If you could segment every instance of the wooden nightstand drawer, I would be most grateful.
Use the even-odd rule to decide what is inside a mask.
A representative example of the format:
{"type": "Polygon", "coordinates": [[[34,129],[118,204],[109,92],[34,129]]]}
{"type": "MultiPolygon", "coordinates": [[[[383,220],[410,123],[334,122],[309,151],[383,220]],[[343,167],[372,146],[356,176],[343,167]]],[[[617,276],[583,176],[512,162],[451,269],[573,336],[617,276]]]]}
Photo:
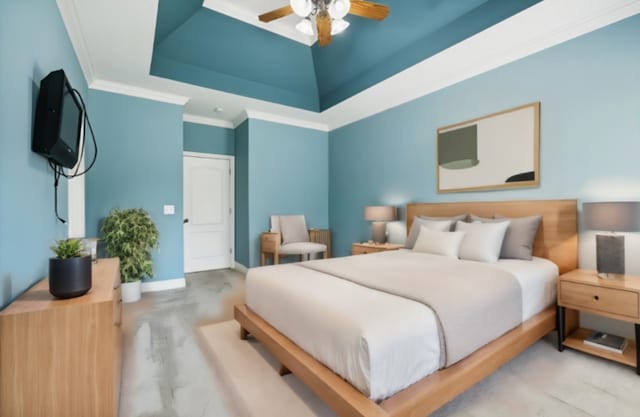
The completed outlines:
{"type": "Polygon", "coordinates": [[[638,318],[638,293],[630,291],[606,288],[601,287],[570,282],[560,282],[560,299],[559,301],[561,305],[568,305],[634,318],[638,318]]]}

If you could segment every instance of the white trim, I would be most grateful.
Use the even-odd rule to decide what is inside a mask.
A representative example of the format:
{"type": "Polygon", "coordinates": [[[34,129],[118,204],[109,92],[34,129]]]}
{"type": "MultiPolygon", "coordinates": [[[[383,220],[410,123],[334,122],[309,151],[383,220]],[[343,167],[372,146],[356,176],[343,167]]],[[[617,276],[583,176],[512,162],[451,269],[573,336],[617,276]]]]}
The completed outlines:
{"type": "Polygon", "coordinates": [[[245,274],[248,272],[248,268],[242,264],[237,261],[236,260],[232,269],[244,274],[245,274]]]}
{"type": "MultiPolygon", "coordinates": [[[[68,180],[67,207],[67,216],[68,238],[81,238],[86,237],[85,222],[86,215],[85,210],[85,175],[79,176],[68,180]]],[[[85,168],[86,144],[85,112],[83,111],[81,116],[82,120],[80,131],[80,137],[81,139],[79,149],[84,149],[82,156],[73,168],[67,171],[68,173],[79,172],[84,172],[85,168]]]]}
{"type": "Polygon", "coordinates": [[[183,122],[193,123],[212,126],[231,129],[235,127],[233,123],[225,120],[210,118],[191,114],[185,113],[183,115],[183,122]]]}
{"type": "MultiPolygon", "coordinates": [[[[205,153],[188,151],[183,151],[183,161],[185,157],[190,157],[212,159],[220,159],[229,161],[230,174],[229,195],[230,220],[229,227],[229,242],[230,247],[229,260],[229,268],[234,268],[235,258],[235,177],[235,156],[229,155],[205,153]]],[[[184,245],[183,247],[183,259],[184,257],[184,245]]]]}
{"type": "Polygon", "coordinates": [[[315,130],[326,132],[330,131],[329,126],[323,123],[318,123],[275,114],[251,109],[247,109],[243,114],[240,122],[234,121],[236,127],[247,119],[255,119],[299,127],[315,130]]]}
{"type": "Polygon", "coordinates": [[[152,280],[141,283],[141,293],[155,292],[175,289],[186,288],[186,281],[184,277],[179,278],[164,280],[156,281],[152,280]]]}
{"type": "Polygon", "coordinates": [[[154,90],[116,82],[99,79],[90,83],[89,88],[97,90],[119,94],[162,102],[184,106],[189,101],[188,97],[165,93],[154,90]]]}
{"type": "Polygon", "coordinates": [[[292,22],[298,22],[301,18],[293,16],[282,19],[268,23],[261,22],[258,18],[258,14],[253,10],[248,10],[244,7],[240,6],[237,1],[230,1],[224,2],[217,0],[204,0],[203,6],[217,12],[279,35],[303,44],[309,46],[313,45],[316,41],[316,36],[309,36],[300,32],[294,27],[292,22]]]}
{"type": "Polygon", "coordinates": [[[583,0],[545,0],[411,67],[406,69],[322,112],[322,119],[334,130],[401,105],[533,54],[640,13],[640,0],[603,0],[587,2],[583,0]]]}
{"type": "Polygon", "coordinates": [[[62,0],[56,0],[57,5],[62,19],[81,68],[87,84],[93,83],[95,71],[92,64],[92,60],[82,32],[82,27],[74,2],[62,0]]]}

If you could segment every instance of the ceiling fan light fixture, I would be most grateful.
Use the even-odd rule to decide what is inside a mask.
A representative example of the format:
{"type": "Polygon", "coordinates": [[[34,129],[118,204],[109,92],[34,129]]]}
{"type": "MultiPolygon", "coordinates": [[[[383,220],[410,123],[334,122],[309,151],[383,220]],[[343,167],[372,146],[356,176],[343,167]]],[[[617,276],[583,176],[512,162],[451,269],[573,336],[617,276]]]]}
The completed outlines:
{"type": "Polygon", "coordinates": [[[309,18],[304,18],[306,19],[302,19],[296,26],[296,29],[301,32],[305,34],[305,35],[312,36],[314,35],[314,31],[312,23],[309,18]]]}
{"type": "Polygon", "coordinates": [[[329,6],[328,11],[330,15],[334,19],[339,20],[344,18],[349,12],[351,7],[350,0],[333,0],[329,6]]]}
{"type": "Polygon", "coordinates": [[[313,10],[313,4],[311,0],[290,0],[290,4],[295,14],[301,17],[306,17],[310,15],[313,10]]]}
{"type": "Polygon", "coordinates": [[[332,21],[331,28],[331,35],[336,35],[341,33],[348,28],[350,24],[349,22],[342,19],[335,19],[332,21]]]}

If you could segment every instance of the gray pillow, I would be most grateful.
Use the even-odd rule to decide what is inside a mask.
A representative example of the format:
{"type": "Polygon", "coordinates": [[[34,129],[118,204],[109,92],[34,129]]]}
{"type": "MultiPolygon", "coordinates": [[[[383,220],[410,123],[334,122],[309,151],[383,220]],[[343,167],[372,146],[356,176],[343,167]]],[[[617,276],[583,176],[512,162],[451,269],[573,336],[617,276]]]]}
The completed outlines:
{"type": "Polygon", "coordinates": [[[302,215],[289,215],[287,216],[279,216],[279,225],[282,235],[283,244],[298,242],[309,242],[309,233],[306,226],[305,217],[302,215]]]}
{"type": "Polygon", "coordinates": [[[455,226],[456,221],[465,221],[467,217],[467,214],[460,215],[451,217],[440,217],[418,216],[415,217],[405,243],[405,248],[409,249],[413,249],[414,246],[419,234],[421,225],[431,229],[437,230],[437,228],[430,227],[428,222],[451,221],[449,231],[452,231],[455,226]]]}
{"type": "Polygon", "coordinates": [[[483,218],[472,214],[470,216],[471,221],[479,221],[489,223],[501,222],[507,220],[511,221],[505,235],[501,251],[500,258],[528,260],[532,260],[533,245],[542,217],[543,216],[535,216],[516,218],[508,218],[497,214],[494,219],[483,218]]]}

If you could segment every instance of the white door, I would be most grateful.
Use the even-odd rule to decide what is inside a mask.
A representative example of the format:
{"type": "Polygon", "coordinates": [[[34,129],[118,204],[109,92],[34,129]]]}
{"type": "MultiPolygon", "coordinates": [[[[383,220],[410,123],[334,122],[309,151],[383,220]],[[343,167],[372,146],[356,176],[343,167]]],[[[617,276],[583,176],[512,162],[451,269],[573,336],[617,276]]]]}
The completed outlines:
{"type": "Polygon", "coordinates": [[[184,258],[185,272],[192,272],[230,267],[232,254],[230,236],[230,231],[232,216],[230,205],[231,164],[229,159],[215,159],[204,157],[184,156],[184,175],[184,258]]]}

